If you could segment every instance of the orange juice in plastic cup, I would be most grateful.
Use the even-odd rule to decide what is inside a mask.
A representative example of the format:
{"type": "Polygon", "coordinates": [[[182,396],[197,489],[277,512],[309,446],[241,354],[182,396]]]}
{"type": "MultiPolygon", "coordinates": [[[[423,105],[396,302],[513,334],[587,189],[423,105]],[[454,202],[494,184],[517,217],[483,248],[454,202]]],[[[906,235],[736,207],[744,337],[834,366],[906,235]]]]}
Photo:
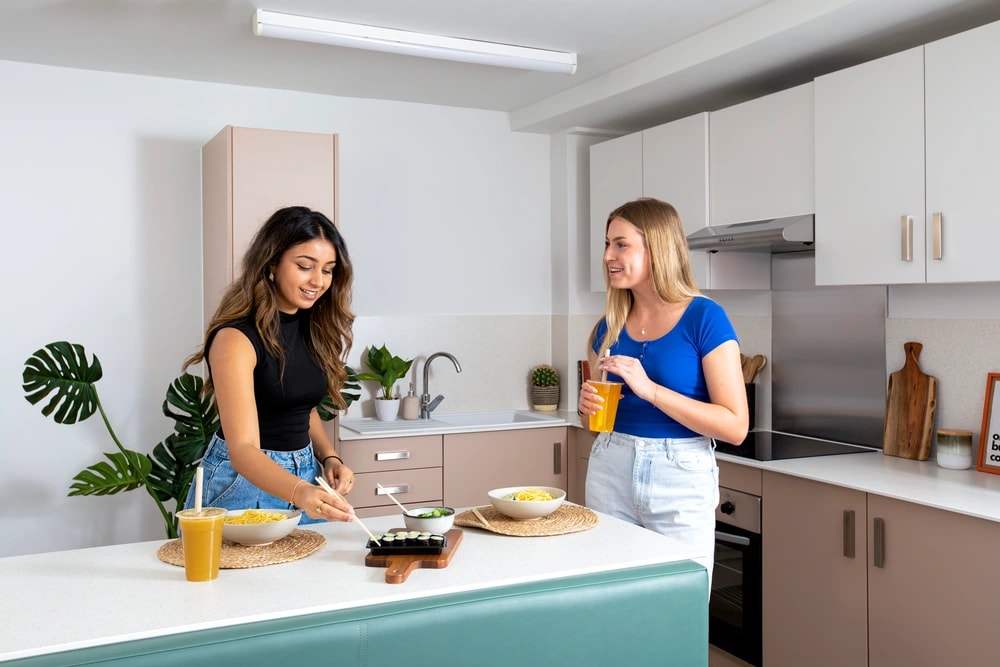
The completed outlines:
{"type": "Polygon", "coordinates": [[[224,508],[205,507],[200,510],[190,509],[183,510],[177,513],[181,534],[185,573],[187,581],[201,582],[214,580],[218,577],[221,551],[223,526],[227,512],[224,508]]]}
{"type": "Polygon", "coordinates": [[[622,382],[604,382],[593,380],[587,381],[596,389],[603,402],[597,412],[589,416],[589,430],[597,432],[609,432],[613,431],[622,386],[622,382]]]}

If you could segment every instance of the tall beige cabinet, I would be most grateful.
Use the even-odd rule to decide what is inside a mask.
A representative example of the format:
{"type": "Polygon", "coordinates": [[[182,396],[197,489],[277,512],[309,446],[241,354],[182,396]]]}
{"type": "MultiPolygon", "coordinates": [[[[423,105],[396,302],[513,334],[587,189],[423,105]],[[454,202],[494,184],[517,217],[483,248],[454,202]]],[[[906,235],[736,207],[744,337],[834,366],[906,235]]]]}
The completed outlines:
{"type": "Polygon", "coordinates": [[[203,216],[203,301],[205,324],[210,320],[226,287],[239,274],[241,258],[254,233],[273,212],[282,207],[300,205],[321,211],[338,225],[338,135],[226,126],[202,148],[203,216]]]}

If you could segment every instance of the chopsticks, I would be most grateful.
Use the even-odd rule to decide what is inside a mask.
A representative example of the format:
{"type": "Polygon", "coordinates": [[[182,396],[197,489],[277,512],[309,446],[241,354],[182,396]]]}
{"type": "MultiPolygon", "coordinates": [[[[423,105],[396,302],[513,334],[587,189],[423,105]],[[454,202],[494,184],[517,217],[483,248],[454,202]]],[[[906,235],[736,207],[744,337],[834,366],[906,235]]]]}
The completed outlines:
{"type": "Polygon", "coordinates": [[[473,507],[472,511],[476,517],[480,520],[487,529],[492,530],[492,527],[485,517],[481,514],[477,508],[473,507]]]}
{"type": "Polygon", "coordinates": [[[409,511],[389,492],[378,482],[376,484],[378,488],[385,492],[385,493],[396,505],[402,509],[405,515],[409,516],[409,511]]]}
{"type": "MultiPolygon", "coordinates": [[[[343,500],[343,498],[327,483],[325,479],[318,475],[316,478],[317,483],[325,490],[337,499],[343,500]]],[[[365,532],[377,546],[381,546],[381,544],[377,538],[371,533],[360,519],[355,516],[354,520],[365,532]]]]}

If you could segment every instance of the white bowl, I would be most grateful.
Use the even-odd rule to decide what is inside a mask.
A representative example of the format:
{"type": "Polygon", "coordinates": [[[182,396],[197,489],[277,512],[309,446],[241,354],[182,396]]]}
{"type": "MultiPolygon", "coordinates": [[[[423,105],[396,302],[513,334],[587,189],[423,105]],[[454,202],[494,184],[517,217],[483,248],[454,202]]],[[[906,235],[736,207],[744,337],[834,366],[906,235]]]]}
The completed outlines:
{"type": "Polygon", "coordinates": [[[407,529],[438,534],[443,534],[452,527],[455,516],[455,510],[450,507],[426,507],[410,508],[408,513],[403,513],[403,519],[407,529]],[[432,512],[436,509],[449,512],[443,516],[431,517],[422,517],[419,515],[432,512]]]}
{"type": "MultiPolygon", "coordinates": [[[[230,541],[249,546],[258,546],[265,545],[285,537],[291,533],[299,523],[302,514],[301,510],[292,510],[270,509],[265,511],[281,514],[287,517],[283,520],[256,524],[236,524],[224,523],[223,528],[223,537],[230,541]]],[[[247,510],[232,510],[227,512],[227,518],[241,515],[247,510]]]]}
{"type": "Polygon", "coordinates": [[[488,495],[492,504],[499,512],[513,519],[526,520],[541,518],[555,512],[561,505],[565,499],[565,491],[554,487],[538,486],[515,486],[496,489],[489,491],[488,495]],[[534,489],[548,492],[554,500],[546,501],[527,501],[511,500],[506,497],[516,492],[534,489]]]}

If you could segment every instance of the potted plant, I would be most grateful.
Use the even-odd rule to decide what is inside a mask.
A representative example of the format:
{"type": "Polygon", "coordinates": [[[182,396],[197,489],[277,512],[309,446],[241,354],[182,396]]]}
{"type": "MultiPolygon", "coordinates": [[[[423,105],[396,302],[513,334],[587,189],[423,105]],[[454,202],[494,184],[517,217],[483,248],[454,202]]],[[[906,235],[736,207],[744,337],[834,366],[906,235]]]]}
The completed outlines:
{"type": "Polygon", "coordinates": [[[376,415],[380,421],[394,421],[398,415],[400,399],[393,396],[394,383],[406,376],[414,360],[405,360],[389,352],[384,344],[379,348],[371,347],[368,352],[366,362],[370,372],[358,373],[357,378],[362,381],[374,381],[379,383],[381,392],[375,399],[376,415]]]}
{"type": "MultiPolygon", "coordinates": [[[[162,408],[163,414],[174,421],[174,432],[154,447],[151,455],[125,448],[115,433],[99,399],[96,384],[104,375],[96,355],[88,362],[86,350],[80,345],[61,341],[46,345],[26,360],[22,378],[26,400],[35,405],[48,398],[41,414],[53,417],[58,424],[70,424],[86,420],[98,411],[118,451],[104,454],[107,460],[92,465],[76,474],[69,496],[112,495],[143,487],[153,500],[163,518],[166,537],[172,539],[178,537],[176,511],[181,509],[209,441],[220,425],[213,394],[204,392],[203,378],[187,373],[177,378],[168,386],[162,408]],[[164,504],[171,500],[175,502],[171,509],[164,504]]],[[[359,397],[357,377],[353,369],[347,366],[347,380],[340,393],[348,406],[359,397]]],[[[328,393],[318,408],[321,418],[328,421],[336,416],[336,407],[328,393]]]]}
{"type": "Polygon", "coordinates": [[[543,411],[555,411],[558,407],[560,395],[560,383],[558,371],[550,365],[544,364],[533,367],[531,371],[531,402],[534,410],[543,411]]]}

